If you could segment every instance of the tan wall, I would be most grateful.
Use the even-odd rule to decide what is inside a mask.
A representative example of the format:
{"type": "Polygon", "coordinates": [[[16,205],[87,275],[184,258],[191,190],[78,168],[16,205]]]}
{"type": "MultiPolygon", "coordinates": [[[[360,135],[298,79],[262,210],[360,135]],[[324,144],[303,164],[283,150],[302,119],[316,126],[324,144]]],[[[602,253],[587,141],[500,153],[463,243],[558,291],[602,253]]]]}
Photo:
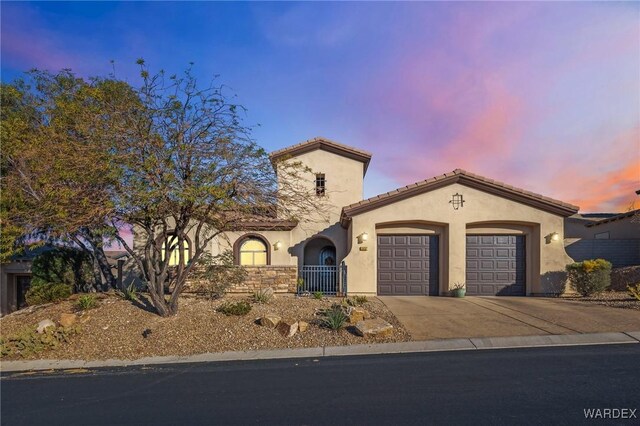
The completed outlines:
{"type": "Polygon", "coordinates": [[[466,234],[498,233],[526,235],[527,245],[527,294],[552,293],[564,279],[564,267],[571,260],[566,254],[562,243],[563,229],[563,217],[548,213],[529,206],[458,184],[448,186],[364,213],[353,217],[350,229],[352,248],[346,258],[349,280],[348,285],[349,293],[376,294],[377,271],[376,258],[378,233],[392,233],[394,227],[402,233],[435,233],[440,235],[440,293],[445,294],[456,282],[466,282],[466,234]],[[454,193],[464,194],[465,206],[455,211],[449,202],[454,193]],[[365,232],[370,236],[366,243],[358,244],[357,237],[365,232]],[[560,241],[551,241],[545,237],[554,232],[560,233],[560,241]],[[411,227],[411,222],[417,222],[419,226],[411,227]],[[359,247],[367,247],[367,251],[361,251],[359,247]]]}

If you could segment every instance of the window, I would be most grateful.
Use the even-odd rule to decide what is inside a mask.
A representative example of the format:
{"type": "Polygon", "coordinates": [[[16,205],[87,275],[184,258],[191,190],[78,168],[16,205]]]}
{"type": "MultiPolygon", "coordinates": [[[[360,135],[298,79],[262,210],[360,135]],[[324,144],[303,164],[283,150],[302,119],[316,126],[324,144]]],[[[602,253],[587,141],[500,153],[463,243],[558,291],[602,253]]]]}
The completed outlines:
{"type": "Polygon", "coordinates": [[[610,232],[608,231],[606,232],[597,233],[594,235],[595,239],[609,239],[610,237],[610,232]]]}
{"type": "Polygon", "coordinates": [[[267,246],[260,238],[252,237],[245,240],[240,247],[240,265],[245,266],[254,266],[267,265],[267,246]]]}
{"type": "Polygon", "coordinates": [[[321,196],[325,195],[325,183],[326,185],[325,175],[321,173],[322,174],[316,174],[315,186],[316,188],[316,195],[321,196]]]}
{"type": "MultiPolygon", "coordinates": [[[[167,252],[170,251],[169,258],[169,266],[175,266],[179,265],[179,260],[180,252],[177,247],[178,243],[177,239],[175,239],[170,242],[173,244],[170,248],[171,249],[167,251],[166,242],[162,244],[162,259],[165,260],[167,255],[167,252]]],[[[188,241],[184,241],[183,246],[183,253],[185,266],[189,262],[190,258],[190,253],[188,241]]]]}

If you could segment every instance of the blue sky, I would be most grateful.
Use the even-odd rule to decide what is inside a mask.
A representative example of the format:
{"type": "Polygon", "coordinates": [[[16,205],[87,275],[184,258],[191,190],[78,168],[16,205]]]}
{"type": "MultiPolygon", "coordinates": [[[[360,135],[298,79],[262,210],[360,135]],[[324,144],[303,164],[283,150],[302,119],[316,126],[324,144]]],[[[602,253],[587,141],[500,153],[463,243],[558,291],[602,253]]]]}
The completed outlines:
{"type": "Polygon", "coordinates": [[[215,75],[234,92],[247,109],[246,124],[259,124],[253,135],[264,148],[273,150],[321,135],[374,153],[364,192],[369,196],[455,169],[459,167],[581,206],[584,211],[624,211],[635,198],[634,191],[640,188],[640,3],[216,3],[126,2],[20,3],[2,2],[1,80],[10,81],[29,68],[57,69],[70,68],[82,76],[109,74],[113,58],[117,76],[137,84],[136,59],[143,56],[152,70],[164,69],[175,74],[194,61],[196,74],[206,83],[215,75]]]}

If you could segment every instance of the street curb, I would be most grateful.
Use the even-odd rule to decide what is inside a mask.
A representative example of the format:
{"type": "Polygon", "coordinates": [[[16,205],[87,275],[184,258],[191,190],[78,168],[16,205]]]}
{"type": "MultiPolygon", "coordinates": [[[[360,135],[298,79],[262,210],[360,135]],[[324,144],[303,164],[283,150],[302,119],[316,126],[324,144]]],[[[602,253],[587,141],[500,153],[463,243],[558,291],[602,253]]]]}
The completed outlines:
{"type": "Polygon", "coordinates": [[[135,360],[123,360],[113,359],[97,361],[66,360],[0,361],[0,373],[10,372],[77,369],[154,365],[188,363],[277,359],[306,358],[403,353],[479,350],[516,348],[618,344],[640,344],[640,331],[633,332],[617,332],[561,335],[545,335],[448,339],[406,342],[306,348],[208,353],[189,356],[174,356],[148,357],[135,360]]]}

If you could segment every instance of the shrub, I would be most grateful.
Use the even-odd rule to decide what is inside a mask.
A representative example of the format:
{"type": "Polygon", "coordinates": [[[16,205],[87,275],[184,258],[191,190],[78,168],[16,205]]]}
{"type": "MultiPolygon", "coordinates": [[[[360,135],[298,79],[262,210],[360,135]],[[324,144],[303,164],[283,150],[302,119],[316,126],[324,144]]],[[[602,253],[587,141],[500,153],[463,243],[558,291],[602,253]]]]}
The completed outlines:
{"type": "Polygon", "coordinates": [[[313,293],[313,297],[318,300],[320,300],[322,299],[324,295],[322,291],[316,291],[313,293]]]}
{"type": "Polygon", "coordinates": [[[226,251],[216,256],[208,254],[203,256],[199,262],[199,266],[193,275],[193,280],[190,285],[193,291],[208,298],[212,299],[221,298],[229,287],[243,283],[247,275],[245,268],[234,264],[234,259],[232,251],[226,251]]]}
{"type": "Polygon", "coordinates": [[[263,289],[256,291],[253,295],[253,300],[257,303],[265,304],[269,302],[273,297],[273,292],[268,289],[263,289]]]}
{"type": "Polygon", "coordinates": [[[37,286],[49,284],[66,284],[75,289],[76,292],[84,292],[92,290],[96,288],[96,284],[91,261],[87,254],[77,249],[65,247],[57,247],[43,252],[34,258],[32,265],[32,286],[37,286]]]}
{"type": "Polygon", "coordinates": [[[351,298],[347,298],[346,301],[347,305],[352,306],[361,306],[367,303],[367,297],[365,296],[354,296],[351,298]]]}
{"type": "Polygon", "coordinates": [[[570,284],[577,292],[583,296],[589,296],[600,293],[605,289],[610,286],[611,263],[603,259],[596,259],[594,260],[587,260],[570,264],[566,267],[570,284]]]}
{"type": "Polygon", "coordinates": [[[53,348],[64,342],[69,342],[69,337],[79,331],[76,327],[47,327],[42,334],[38,333],[35,328],[30,328],[16,334],[0,339],[0,357],[16,355],[21,356],[25,356],[43,351],[47,349],[53,348]]]}
{"type": "Polygon", "coordinates": [[[238,301],[236,302],[226,302],[220,306],[217,310],[222,313],[228,316],[234,315],[241,316],[245,315],[250,312],[251,306],[248,302],[244,301],[238,301]]]}
{"type": "Polygon", "coordinates": [[[330,308],[322,312],[323,317],[321,320],[321,325],[332,330],[336,331],[344,326],[348,319],[348,315],[346,314],[345,310],[342,306],[338,305],[334,305],[330,308]]]}
{"type": "Polygon", "coordinates": [[[97,307],[98,302],[95,295],[91,294],[86,294],[79,296],[76,303],[76,307],[80,310],[88,310],[97,307]]]}
{"type": "Polygon", "coordinates": [[[70,285],[62,283],[53,284],[49,283],[32,283],[25,295],[25,299],[28,305],[32,306],[61,301],[69,297],[72,293],[72,288],[70,285]]]}
{"type": "Polygon", "coordinates": [[[629,295],[633,297],[637,300],[640,301],[640,283],[639,283],[635,285],[631,285],[627,286],[627,291],[629,295]]]}
{"type": "Polygon", "coordinates": [[[128,286],[126,286],[123,290],[117,291],[117,294],[124,299],[132,302],[137,300],[138,296],[138,292],[137,288],[133,282],[128,286]]]}

